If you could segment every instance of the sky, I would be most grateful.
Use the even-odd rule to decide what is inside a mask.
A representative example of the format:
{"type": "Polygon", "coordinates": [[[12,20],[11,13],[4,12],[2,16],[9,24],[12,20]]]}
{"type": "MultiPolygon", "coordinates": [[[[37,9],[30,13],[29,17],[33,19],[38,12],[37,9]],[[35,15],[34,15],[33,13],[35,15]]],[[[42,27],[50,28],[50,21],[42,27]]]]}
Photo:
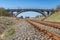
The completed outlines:
{"type": "MultiPolygon", "coordinates": [[[[39,8],[43,8],[43,9],[46,8],[47,9],[47,8],[50,9],[50,8],[55,8],[57,5],[60,5],[60,0],[0,0],[0,7],[6,8],[7,10],[9,7],[10,9],[15,8],[16,9],[16,8],[38,8],[39,9],[39,8]]],[[[31,13],[31,12],[30,13],[31,13]]],[[[35,12],[34,12],[35,13],[35,12]]],[[[31,15],[32,15],[32,14],[31,15]]],[[[37,14],[36,15],[37,15],[37,14]]]]}

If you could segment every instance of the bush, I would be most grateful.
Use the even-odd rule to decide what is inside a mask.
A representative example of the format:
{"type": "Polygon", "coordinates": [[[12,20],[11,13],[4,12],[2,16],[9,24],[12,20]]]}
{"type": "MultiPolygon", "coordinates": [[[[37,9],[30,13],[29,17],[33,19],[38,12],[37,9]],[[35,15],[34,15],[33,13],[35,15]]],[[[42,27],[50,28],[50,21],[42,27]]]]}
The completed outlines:
{"type": "Polygon", "coordinates": [[[0,8],[0,16],[12,16],[12,14],[11,14],[6,11],[5,10],[4,8],[0,8]]]}

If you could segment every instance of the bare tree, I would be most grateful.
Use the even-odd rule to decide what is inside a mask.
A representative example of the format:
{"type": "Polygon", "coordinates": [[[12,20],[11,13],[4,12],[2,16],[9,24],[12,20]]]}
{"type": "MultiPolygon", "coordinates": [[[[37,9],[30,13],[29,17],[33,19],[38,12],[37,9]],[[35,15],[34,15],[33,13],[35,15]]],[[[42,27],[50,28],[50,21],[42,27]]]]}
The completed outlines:
{"type": "Polygon", "coordinates": [[[24,17],[26,18],[30,18],[29,15],[28,17],[24,17]]]}
{"type": "Polygon", "coordinates": [[[60,5],[59,5],[55,8],[58,10],[60,10],[60,5]]]}
{"type": "Polygon", "coordinates": [[[23,19],[23,16],[19,17],[23,19]]]}

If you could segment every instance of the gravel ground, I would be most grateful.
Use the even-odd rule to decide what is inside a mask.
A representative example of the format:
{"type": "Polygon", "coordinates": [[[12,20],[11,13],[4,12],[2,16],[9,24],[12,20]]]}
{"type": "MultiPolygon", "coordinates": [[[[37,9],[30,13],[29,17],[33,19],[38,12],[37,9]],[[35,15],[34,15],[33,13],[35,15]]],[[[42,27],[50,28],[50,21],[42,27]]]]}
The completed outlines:
{"type": "Polygon", "coordinates": [[[40,32],[27,22],[24,20],[20,20],[20,22],[16,27],[15,25],[15,29],[16,33],[11,36],[5,38],[4,40],[54,40],[52,38],[48,38],[50,37],[42,32],[40,32]]]}
{"type": "Polygon", "coordinates": [[[11,25],[14,25],[19,21],[15,19],[17,18],[9,17],[0,17],[0,33],[1,35],[3,31],[4,33],[4,30],[9,28],[13,26],[11,25]]]}

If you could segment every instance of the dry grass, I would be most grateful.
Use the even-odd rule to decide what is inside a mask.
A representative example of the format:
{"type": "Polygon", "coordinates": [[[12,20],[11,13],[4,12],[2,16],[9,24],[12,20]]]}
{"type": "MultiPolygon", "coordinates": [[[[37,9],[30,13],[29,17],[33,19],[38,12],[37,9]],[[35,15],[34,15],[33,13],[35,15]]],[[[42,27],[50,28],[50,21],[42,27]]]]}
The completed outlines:
{"type": "Polygon", "coordinates": [[[44,20],[47,21],[51,21],[60,22],[60,12],[56,12],[58,13],[55,13],[46,19],[44,20]]]}

